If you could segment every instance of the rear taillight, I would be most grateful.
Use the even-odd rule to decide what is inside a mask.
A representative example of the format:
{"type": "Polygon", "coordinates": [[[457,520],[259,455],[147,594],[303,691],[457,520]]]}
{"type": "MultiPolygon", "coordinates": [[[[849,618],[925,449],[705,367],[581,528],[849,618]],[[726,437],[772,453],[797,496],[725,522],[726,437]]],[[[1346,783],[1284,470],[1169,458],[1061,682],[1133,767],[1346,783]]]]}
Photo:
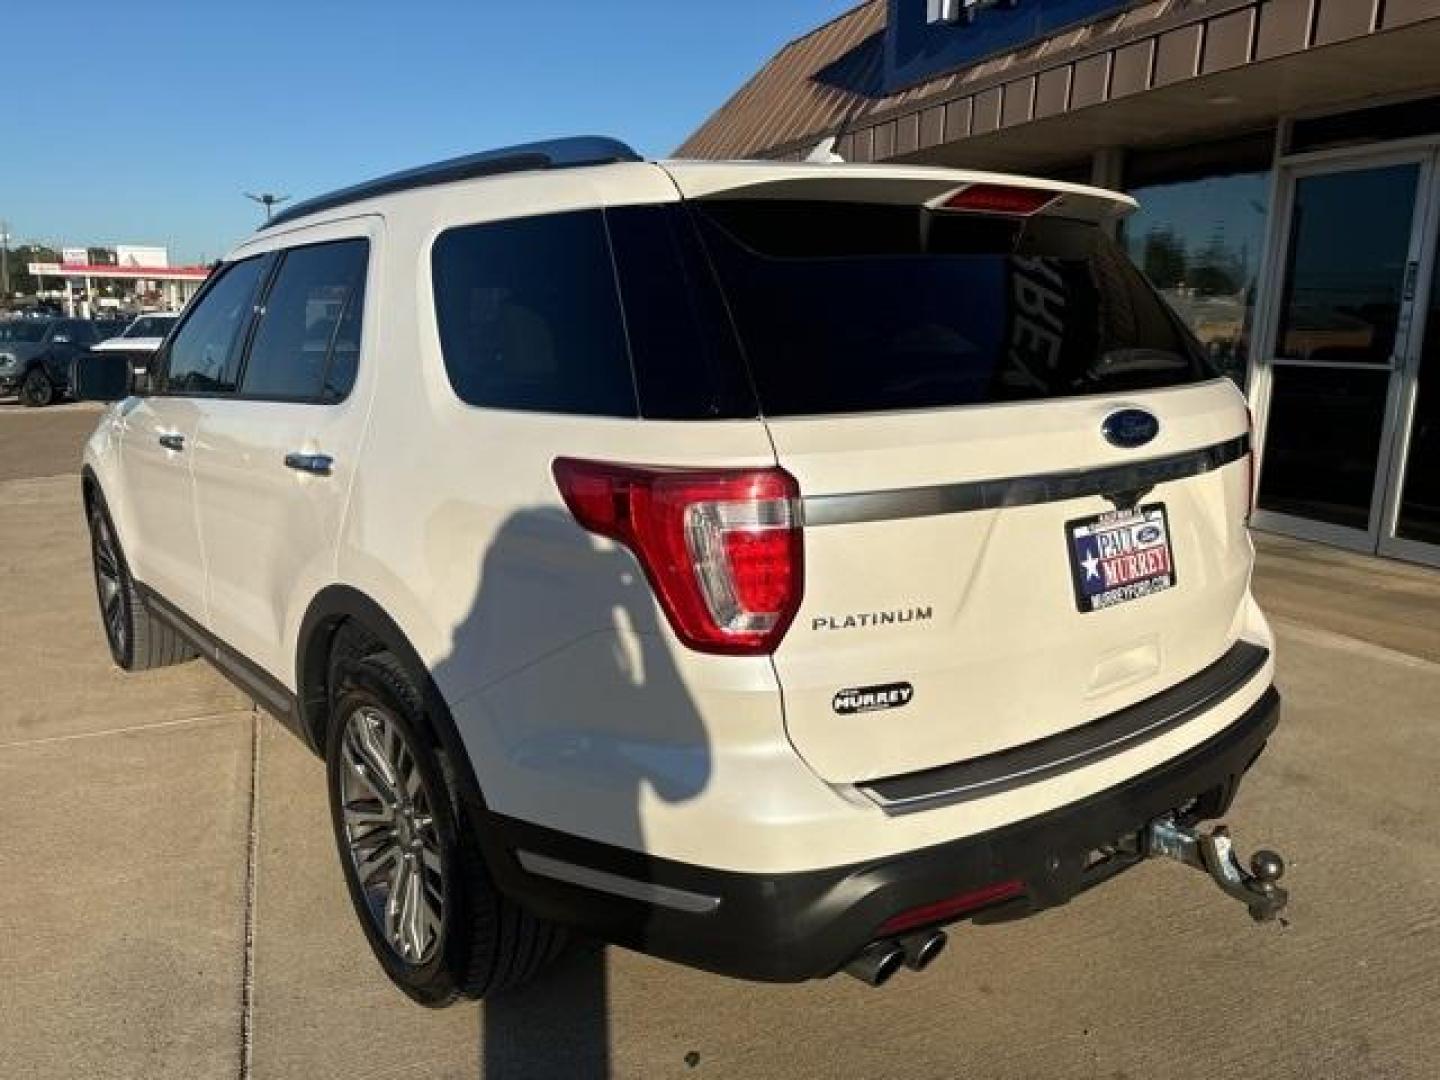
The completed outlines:
{"type": "Polygon", "coordinates": [[[934,209],[1017,216],[1029,216],[1037,213],[1056,201],[1060,197],[1057,192],[1035,188],[987,183],[975,183],[958,190],[932,205],[934,209]]]}
{"type": "Polygon", "coordinates": [[[636,555],[673,629],[684,644],[699,651],[730,654],[767,654],[778,646],[799,607],[803,586],[803,543],[799,520],[799,488],[794,478],[781,469],[703,470],[644,468],[562,458],[554,462],[553,473],[566,504],[582,527],[625,545],[636,555]]]}

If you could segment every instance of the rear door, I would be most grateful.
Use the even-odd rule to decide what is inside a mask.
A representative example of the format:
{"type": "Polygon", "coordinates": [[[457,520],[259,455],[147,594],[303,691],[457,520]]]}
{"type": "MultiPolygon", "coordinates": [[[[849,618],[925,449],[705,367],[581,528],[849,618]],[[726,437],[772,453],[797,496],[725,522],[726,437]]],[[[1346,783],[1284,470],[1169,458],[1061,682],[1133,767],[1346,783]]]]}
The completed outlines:
{"type": "Polygon", "coordinates": [[[1051,735],[1148,697],[1220,658],[1237,633],[1249,576],[1247,418],[1240,393],[1213,373],[1175,318],[1090,215],[1065,216],[1062,205],[1031,216],[931,209],[893,197],[871,203],[853,180],[834,201],[812,185],[795,198],[745,198],[723,193],[693,203],[745,350],[779,462],[797,478],[804,498],[806,591],[803,607],[775,656],[791,741],[819,774],[836,783],[875,779],[981,756],[1051,735]]]}
{"type": "Polygon", "coordinates": [[[275,266],[263,291],[235,393],[203,401],[194,463],[197,515],[208,572],[209,628],[221,641],[283,682],[291,677],[295,628],[311,596],[334,580],[335,547],[364,430],[369,400],[355,393],[373,236],[378,236],[378,219],[368,218],[307,231],[308,240],[271,255],[275,266]]]}

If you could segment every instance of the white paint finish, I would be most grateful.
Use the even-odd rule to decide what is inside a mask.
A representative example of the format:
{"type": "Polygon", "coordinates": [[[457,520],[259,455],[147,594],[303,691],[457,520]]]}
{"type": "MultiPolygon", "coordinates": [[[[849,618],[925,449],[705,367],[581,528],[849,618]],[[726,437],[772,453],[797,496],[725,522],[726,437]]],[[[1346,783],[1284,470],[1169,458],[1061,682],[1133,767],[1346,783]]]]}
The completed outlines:
{"type": "Polygon", "coordinates": [[[101,476],[106,498],[123,504],[126,530],[120,536],[132,574],[201,623],[206,619],[204,558],[196,521],[191,456],[201,411],[196,399],[158,397],[130,398],[117,407],[119,459],[107,465],[87,449],[87,459],[101,476]],[[163,435],[183,436],[185,449],[178,452],[161,446],[158,440],[163,435]]]}
{"type": "MultiPolygon", "coordinates": [[[[631,555],[584,532],[568,515],[551,473],[552,460],[561,455],[635,464],[761,466],[775,463],[770,441],[759,420],[688,423],[576,416],[475,408],[457,399],[444,369],[432,297],[429,247],[439,232],[477,219],[476,200],[460,197],[425,204],[423,213],[387,218],[387,249],[395,288],[376,339],[377,403],[351,499],[349,520],[337,553],[336,579],[354,584],[381,604],[402,625],[449,700],[456,701],[596,632],[617,626],[616,606],[624,608],[633,627],[665,623],[631,555]]],[[[555,194],[566,199],[596,198],[582,183],[567,179],[555,194]]],[[[657,177],[674,190],[653,167],[640,176],[647,185],[657,177]]],[[[592,170],[568,170],[536,180],[577,176],[592,170]]],[[[497,201],[483,212],[499,216],[506,205],[497,201]]],[[[598,174],[646,166],[606,166],[598,174]]],[[[516,177],[498,177],[491,183],[516,185],[516,177]]]]}
{"type": "MultiPolygon", "coordinates": [[[[1177,587],[1099,612],[1079,613],[1073,597],[1066,522],[1113,509],[1102,497],[907,519],[806,529],[806,593],[800,613],[774,658],[785,695],[787,728],[799,752],[827,781],[858,782],[980,756],[1055,733],[1144,699],[1215,661],[1233,643],[1236,615],[1246,600],[1253,551],[1244,527],[1246,465],[1242,460],[1215,472],[1159,485],[1143,501],[1167,506],[1177,587]],[[903,708],[837,717],[831,705],[840,688],[898,681],[913,682],[916,697],[903,708]],[[854,629],[816,628],[816,619],[931,607],[933,619],[854,629]],[[1154,660],[1116,672],[1114,656],[1147,648],[1154,660]]],[[[810,495],[897,489],[1115,465],[1212,445],[1246,432],[1243,400],[1227,380],[1194,387],[1126,396],[919,412],[768,421],[780,461],[810,495]],[[1115,448],[1101,434],[1103,419],[1118,408],[1145,407],[1161,420],[1158,438],[1138,451],[1115,448]]]]}
{"type": "MultiPolygon", "coordinates": [[[[1093,795],[1173,758],[1222,731],[1255,702],[1274,679],[1271,662],[1245,687],[1212,710],[1144,744],[1095,764],[983,799],[894,817],[817,777],[781,734],[776,696],[763,689],[705,685],[704,678],[720,665],[690,666],[675,656],[684,689],[671,682],[652,709],[628,712],[605,659],[614,644],[602,637],[591,639],[493,690],[460,703],[455,712],[488,798],[505,813],[573,834],[671,859],[722,869],[764,873],[816,869],[887,856],[994,829],[1093,795]],[[603,730],[586,722],[603,709],[609,710],[603,730]]],[[[1271,632],[1253,602],[1246,601],[1238,628],[1246,639],[1272,647],[1271,632]]]]}
{"type": "MultiPolygon", "coordinates": [[[[376,215],[393,224],[409,226],[466,224],[601,206],[616,206],[679,201],[679,193],[664,171],[650,163],[620,163],[600,166],[502,174],[414,189],[325,210],[291,223],[263,230],[240,244],[226,259],[236,259],[301,242],[298,237],[318,227],[340,223],[358,216],[376,215]]],[[[422,252],[399,244],[392,253],[397,262],[411,264],[418,254],[428,264],[428,243],[422,252]]]]}
{"type": "Polygon", "coordinates": [[[678,160],[660,162],[686,198],[796,198],[911,203],[931,203],[972,184],[991,184],[1058,192],[1064,197],[1041,212],[1086,220],[1101,221],[1130,213],[1139,206],[1129,195],[1090,186],[1004,174],[915,165],[881,164],[777,163],[753,161],[720,162],[678,160]]]}

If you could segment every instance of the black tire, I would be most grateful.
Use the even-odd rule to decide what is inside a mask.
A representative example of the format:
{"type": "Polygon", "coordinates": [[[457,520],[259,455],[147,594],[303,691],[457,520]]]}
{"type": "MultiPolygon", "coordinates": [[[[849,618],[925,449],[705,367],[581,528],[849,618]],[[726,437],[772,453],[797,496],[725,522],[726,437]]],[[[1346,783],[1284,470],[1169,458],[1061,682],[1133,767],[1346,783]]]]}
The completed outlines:
{"type": "Polygon", "coordinates": [[[37,366],[29,370],[24,377],[19,388],[19,398],[22,405],[29,407],[46,407],[56,400],[56,391],[53,383],[43,368],[37,366]]]}
{"type": "Polygon", "coordinates": [[[164,667],[194,659],[198,655],[191,645],[171,626],[155,617],[145,606],[136,589],[110,518],[98,496],[89,509],[92,562],[103,630],[114,662],[125,671],[138,671],[164,667]]]}
{"type": "Polygon", "coordinates": [[[397,987],[420,1004],[436,1009],[464,998],[477,999],[526,983],[563,950],[568,936],[563,928],[530,915],[498,891],[488,872],[457,782],[456,767],[432,733],[416,683],[393,654],[381,651],[360,658],[337,661],[334,706],[327,725],[325,755],[332,822],[338,853],[353,906],[376,958],[397,987]],[[402,827],[375,825],[369,833],[348,832],[342,802],[342,770],[348,770],[345,742],[352,724],[374,723],[377,713],[406,746],[397,756],[420,777],[413,805],[428,807],[426,834],[438,853],[438,876],[422,865],[409,872],[421,875],[421,887],[439,899],[438,931],[426,937],[424,950],[413,961],[386,935],[375,870],[368,876],[371,892],[362,883],[350,842],[353,835],[371,849],[401,850],[370,838],[382,833],[395,838],[402,827]]]}

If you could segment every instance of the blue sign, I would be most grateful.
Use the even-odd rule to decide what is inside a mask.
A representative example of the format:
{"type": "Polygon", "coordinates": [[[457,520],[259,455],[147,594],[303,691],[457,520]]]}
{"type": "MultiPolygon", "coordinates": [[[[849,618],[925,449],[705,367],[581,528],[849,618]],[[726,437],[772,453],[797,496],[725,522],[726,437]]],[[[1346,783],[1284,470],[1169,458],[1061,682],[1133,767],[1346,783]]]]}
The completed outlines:
{"type": "Polygon", "coordinates": [[[893,92],[936,75],[973,64],[992,55],[1018,48],[1072,25],[1089,21],[1104,13],[1130,6],[1123,0],[907,0],[889,0],[885,47],[885,93],[893,92]]]}

